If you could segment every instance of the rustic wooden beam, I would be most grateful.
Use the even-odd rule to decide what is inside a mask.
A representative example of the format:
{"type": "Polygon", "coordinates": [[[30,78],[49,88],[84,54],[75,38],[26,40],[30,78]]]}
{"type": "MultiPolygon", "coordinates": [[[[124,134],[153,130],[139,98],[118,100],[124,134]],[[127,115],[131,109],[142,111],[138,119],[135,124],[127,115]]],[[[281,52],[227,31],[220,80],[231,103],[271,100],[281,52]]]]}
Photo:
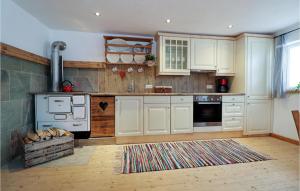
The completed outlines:
{"type": "Polygon", "coordinates": [[[50,61],[50,60],[46,58],[35,54],[21,49],[15,47],[4,43],[0,43],[0,49],[1,55],[6,55],[14,57],[25,60],[41,64],[45,65],[49,65],[50,61]]]}
{"type": "Polygon", "coordinates": [[[69,68],[87,68],[102,69],[106,68],[106,64],[104,62],[100,62],[84,61],[71,61],[65,60],[64,63],[64,67],[69,68]]]}
{"type": "MultiPolygon", "coordinates": [[[[48,65],[50,64],[50,60],[49,59],[35,54],[10,45],[4,43],[0,43],[0,49],[1,55],[5,55],[10,56],[29,61],[34,62],[39,64],[48,65]]],[[[94,68],[101,69],[106,67],[106,66],[105,62],[82,61],[71,61],[65,60],[64,63],[64,67],[69,68],[94,68]]]]}

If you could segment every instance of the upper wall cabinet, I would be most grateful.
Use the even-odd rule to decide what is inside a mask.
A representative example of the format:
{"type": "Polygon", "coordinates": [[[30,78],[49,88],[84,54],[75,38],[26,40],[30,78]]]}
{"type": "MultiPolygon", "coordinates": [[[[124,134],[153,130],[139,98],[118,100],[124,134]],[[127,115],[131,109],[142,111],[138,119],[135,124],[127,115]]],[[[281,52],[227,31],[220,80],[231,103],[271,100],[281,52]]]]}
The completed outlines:
{"type": "Polygon", "coordinates": [[[217,70],[216,75],[219,76],[230,76],[234,75],[235,71],[235,41],[231,40],[218,40],[217,43],[217,70]]]}
{"type": "Polygon", "coordinates": [[[159,63],[159,67],[157,73],[159,75],[189,75],[190,73],[190,38],[180,37],[159,36],[158,45],[159,47],[158,51],[159,63]]]}
{"type": "Polygon", "coordinates": [[[162,33],[158,33],[157,39],[158,55],[157,53],[159,65],[157,72],[157,75],[189,75],[190,71],[199,72],[206,72],[204,71],[213,72],[217,76],[231,76],[235,75],[235,61],[236,43],[235,38],[231,37],[225,37],[193,35],[183,34],[162,33]]]}
{"type": "Polygon", "coordinates": [[[217,69],[216,56],[216,49],[217,41],[212,39],[199,39],[193,38],[195,39],[191,39],[191,70],[215,70],[217,69]]]}

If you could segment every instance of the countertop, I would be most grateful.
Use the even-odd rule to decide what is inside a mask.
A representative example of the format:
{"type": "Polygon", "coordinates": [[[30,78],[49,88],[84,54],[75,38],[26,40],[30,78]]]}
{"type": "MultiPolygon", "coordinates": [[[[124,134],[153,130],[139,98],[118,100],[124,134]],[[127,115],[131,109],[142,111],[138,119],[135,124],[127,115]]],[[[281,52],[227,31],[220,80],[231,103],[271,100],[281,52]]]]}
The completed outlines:
{"type": "Polygon", "coordinates": [[[204,95],[229,95],[227,96],[234,95],[246,95],[243,93],[138,93],[132,92],[134,93],[123,92],[125,93],[113,92],[82,92],[78,91],[76,92],[50,92],[32,93],[35,94],[63,94],[78,95],[82,95],[82,94],[94,96],[185,96],[204,95]]]}
{"type": "Polygon", "coordinates": [[[246,95],[243,93],[90,93],[91,96],[186,96],[203,95],[246,95]]]}

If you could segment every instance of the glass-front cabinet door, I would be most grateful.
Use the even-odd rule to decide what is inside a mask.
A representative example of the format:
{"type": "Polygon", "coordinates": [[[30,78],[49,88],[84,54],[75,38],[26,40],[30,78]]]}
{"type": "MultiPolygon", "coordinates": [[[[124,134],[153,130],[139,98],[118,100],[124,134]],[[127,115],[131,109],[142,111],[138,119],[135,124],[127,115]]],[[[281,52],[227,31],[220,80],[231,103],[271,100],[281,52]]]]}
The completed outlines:
{"type": "Polygon", "coordinates": [[[160,74],[165,75],[189,75],[190,73],[190,39],[188,38],[171,37],[167,37],[163,36],[161,39],[160,45],[161,50],[160,55],[161,53],[160,66],[160,74]]]}

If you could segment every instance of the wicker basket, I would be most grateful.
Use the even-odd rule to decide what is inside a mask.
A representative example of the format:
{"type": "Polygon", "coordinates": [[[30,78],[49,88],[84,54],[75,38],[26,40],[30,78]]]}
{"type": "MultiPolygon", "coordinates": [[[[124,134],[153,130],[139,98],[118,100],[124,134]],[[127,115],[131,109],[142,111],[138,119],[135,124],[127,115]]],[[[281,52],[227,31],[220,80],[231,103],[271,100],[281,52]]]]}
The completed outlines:
{"type": "Polygon", "coordinates": [[[154,92],[157,93],[172,93],[172,86],[155,86],[154,88],[154,92]]]}

